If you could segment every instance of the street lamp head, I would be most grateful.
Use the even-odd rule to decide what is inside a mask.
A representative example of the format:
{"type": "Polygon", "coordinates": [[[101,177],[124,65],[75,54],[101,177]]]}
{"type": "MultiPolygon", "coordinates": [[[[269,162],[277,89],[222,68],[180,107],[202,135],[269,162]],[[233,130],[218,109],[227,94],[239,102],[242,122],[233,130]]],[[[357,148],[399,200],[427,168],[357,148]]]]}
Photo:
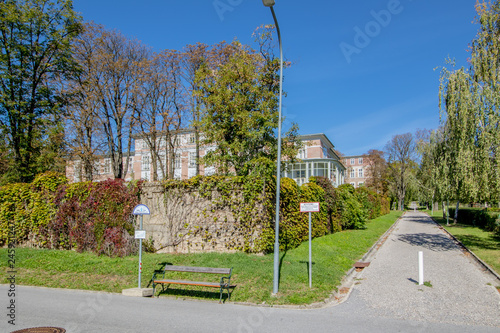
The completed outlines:
{"type": "Polygon", "coordinates": [[[264,5],[264,6],[269,7],[271,7],[275,5],[275,1],[273,0],[262,0],[264,5]]]}

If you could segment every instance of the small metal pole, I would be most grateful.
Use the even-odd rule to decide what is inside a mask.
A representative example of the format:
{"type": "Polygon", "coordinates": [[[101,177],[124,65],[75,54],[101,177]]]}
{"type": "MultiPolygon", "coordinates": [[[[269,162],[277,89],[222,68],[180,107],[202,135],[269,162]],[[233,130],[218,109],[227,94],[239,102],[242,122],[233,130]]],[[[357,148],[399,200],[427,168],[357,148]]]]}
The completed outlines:
{"type": "Polygon", "coordinates": [[[423,285],[424,283],[423,258],[423,252],[421,251],[418,252],[419,270],[419,285],[423,285]]]}
{"type": "MultiPolygon", "coordinates": [[[[142,239],[143,238],[139,239],[139,264],[138,283],[138,287],[140,290],[141,286],[141,282],[142,264],[142,239]]],[[[142,230],[143,228],[143,215],[140,215],[140,229],[138,230],[142,230]]]]}
{"type": "Polygon", "coordinates": [[[311,212],[309,212],[309,287],[312,288],[312,243],[311,245],[312,241],[311,222],[311,212]]]}

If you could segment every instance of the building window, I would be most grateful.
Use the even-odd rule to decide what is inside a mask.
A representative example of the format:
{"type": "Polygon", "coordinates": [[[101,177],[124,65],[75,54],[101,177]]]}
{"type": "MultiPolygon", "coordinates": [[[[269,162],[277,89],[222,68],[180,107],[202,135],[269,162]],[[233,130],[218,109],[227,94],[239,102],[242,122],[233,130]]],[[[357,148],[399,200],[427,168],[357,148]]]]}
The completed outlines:
{"type": "Polygon", "coordinates": [[[165,148],[166,146],[166,139],[163,137],[161,137],[157,139],[157,146],[160,148],[165,148]]]}
{"type": "Polygon", "coordinates": [[[142,156],[142,170],[145,171],[149,171],[150,169],[150,156],[142,156]]]}
{"type": "Polygon", "coordinates": [[[128,171],[131,172],[133,172],[133,167],[134,159],[133,157],[129,157],[128,171]]]}
{"type": "Polygon", "coordinates": [[[360,187],[364,186],[364,183],[363,182],[359,182],[358,185],[358,187],[360,187]]]}
{"type": "Polygon", "coordinates": [[[174,168],[176,169],[180,169],[181,167],[181,155],[180,153],[176,153],[175,156],[175,163],[174,168]]]}
{"type": "Polygon", "coordinates": [[[361,168],[359,169],[358,170],[358,176],[359,178],[363,178],[363,169],[361,168]]]}
{"type": "Polygon", "coordinates": [[[80,182],[82,178],[82,166],[80,161],[75,161],[74,164],[74,181],[76,182],[80,182]]]}
{"type": "Polygon", "coordinates": [[[292,177],[290,178],[296,179],[301,178],[305,178],[306,176],[306,164],[304,163],[297,163],[292,166],[292,171],[291,169],[292,177]]]}
{"type": "Polygon", "coordinates": [[[330,158],[330,154],[329,153],[328,148],[324,147],[322,148],[323,154],[323,158],[330,158]]]}
{"type": "Polygon", "coordinates": [[[196,153],[194,152],[189,152],[188,166],[191,168],[193,168],[197,166],[196,159],[196,153]]]}
{"type": "Polygon", "coordinates": [[[354,165],[355,164],[355,160],[356,159],[352,158],[350,160],[350,165],[354,165]]]}
{"type": "Polygon", "coordinates": [[[306,157],[306,148],[303,148],[299,149],[298,153],[297,158],[301,159],[305,159],[306,157]]]}
{"type": "Polygon", "coordinates": [[[94,161],[93,164],[93,172],[97,175],[101,174],[101,169],[100,167],[101,165],[99,161],[94,161]]]}
{"type": "Polygon", "coordinates": [[[324,162],[316,162],[318,163],[314,163],[313,171],[313,175],[315,176],[328,177],[328,167],[329,169],[328,163],[324,162]]]}
{"type": "Polygon", "coordinates": [[[363,158],[362,157],[358,159],[358,164],[361,164],[362,166],[363,162],[363,158]]]}
{"type": "Polygon", "coordinates": [[[107,158],[109,159],[104,159],[103,173],[106,174],[112,173],[111,172],[111,159],[107,158]]]}
{"type": "Polygon", "coordinates": [[[350,178],[354,178],[355,176],[355,170],[353,169],[351,169],[350,174],[350,178]]]}

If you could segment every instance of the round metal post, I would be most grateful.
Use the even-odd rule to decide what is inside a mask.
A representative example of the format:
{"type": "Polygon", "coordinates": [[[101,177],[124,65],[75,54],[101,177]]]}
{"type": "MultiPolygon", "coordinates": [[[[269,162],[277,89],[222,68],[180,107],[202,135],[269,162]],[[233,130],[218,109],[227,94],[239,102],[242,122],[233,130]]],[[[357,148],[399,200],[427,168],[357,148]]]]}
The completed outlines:
{"type": "MultiPolygon", "coordinates": [[[[139,239],[139,264],[138,283],[138,287],[140,290],[141,286],[141,282],[142,264],[142,239],[143,238],[139,239]]],[[[139,230],[143,230],[143,215],[140,215],[140,226],[139,230]]]]}
{"type": "Polygon", "coordinates": [[[279,104],[278,135],[277,167],[276,196],[275,230],[274,260],[274,273],[273,294],[277,294],[279,289],[279,222],[280,200],[280,189],[281,167],[281,135],[282,94],[283,72],[283,57],[281,37],[279,26],[276,17],[273,7],[271,5],[270,9],[276,26],[279,44],[280,58],[280,71],[279,94],[279,104]]]}
{"type": "Polygon", "coordinates": [[[312,230],[311,215],[313,213],[309,212],[309,287],[312,288],[312,235],[311,228],[312,230]]]}

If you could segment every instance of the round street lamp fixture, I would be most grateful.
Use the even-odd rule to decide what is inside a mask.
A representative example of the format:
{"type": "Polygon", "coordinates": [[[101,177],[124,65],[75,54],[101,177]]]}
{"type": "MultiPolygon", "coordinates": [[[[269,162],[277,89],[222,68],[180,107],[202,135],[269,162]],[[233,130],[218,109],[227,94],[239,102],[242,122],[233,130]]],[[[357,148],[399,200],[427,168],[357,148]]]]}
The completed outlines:
{"type": "Polygon", "coordinates": [[[270,7],[274,6],[275,2],[274,0],[263,0],[263,2],[264,6],[269,7],[270,7]]]}

